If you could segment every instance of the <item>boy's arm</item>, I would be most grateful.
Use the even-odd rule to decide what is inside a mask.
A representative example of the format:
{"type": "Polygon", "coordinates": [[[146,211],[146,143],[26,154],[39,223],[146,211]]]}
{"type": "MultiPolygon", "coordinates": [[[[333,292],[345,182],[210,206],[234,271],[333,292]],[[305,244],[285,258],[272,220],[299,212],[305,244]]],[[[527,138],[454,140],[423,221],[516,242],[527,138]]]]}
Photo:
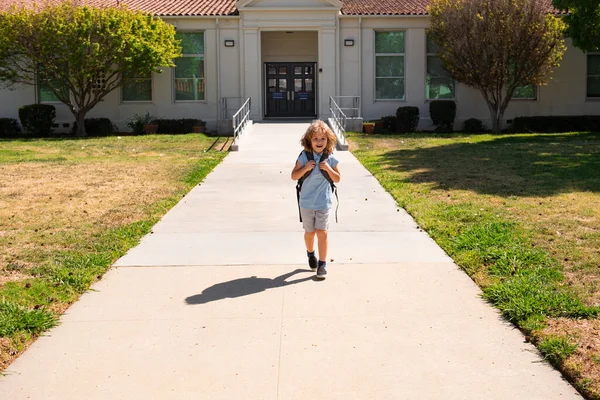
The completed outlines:
{"type": "Polygon", "coordinates": [[[338,183],[341,179],[341,174],[338,168],[339,163],[338,165],[337,163],[335,167],[330,166],[327,161],[323,161],[325,162],[320,163],[320,169],[323,170],[327,171],[329,175],[334,183],[338,183]]]}
{"type": "Polygon", "coordinates": [[[315,167],[316,163],[313,159],[307,162],[307,164],[303,167],[298,160],[296,163],[294,169],[292,170],[291,177],[292,180],[297,180],[301,178],[306,172],[310,171],[315,167]]]}

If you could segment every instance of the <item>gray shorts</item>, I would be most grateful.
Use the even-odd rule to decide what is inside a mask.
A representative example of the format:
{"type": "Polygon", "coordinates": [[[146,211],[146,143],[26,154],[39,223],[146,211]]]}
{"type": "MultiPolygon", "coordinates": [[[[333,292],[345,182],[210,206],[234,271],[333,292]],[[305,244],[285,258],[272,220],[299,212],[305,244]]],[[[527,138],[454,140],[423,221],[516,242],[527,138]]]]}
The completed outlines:
{"type": "Polygon", "coordinates": [[[300,211],[305,232],[314,232],[315,229],[320,230],[328,230],[329,224],[329,217],[331,209],[319,210],[313,210],[301,208],[300,211]]]}

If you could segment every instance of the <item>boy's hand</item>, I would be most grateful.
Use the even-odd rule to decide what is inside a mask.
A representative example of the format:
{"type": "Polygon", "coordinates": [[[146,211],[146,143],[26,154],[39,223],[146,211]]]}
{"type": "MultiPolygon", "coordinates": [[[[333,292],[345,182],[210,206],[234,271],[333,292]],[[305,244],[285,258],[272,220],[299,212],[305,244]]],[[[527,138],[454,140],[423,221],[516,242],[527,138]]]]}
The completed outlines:
{"type": "Polygon", "coordinates": [[[316,165],[316,161],[312,160],[309,160],[305,166],[305,168],[304,166],[306,172],[313,170],[316,165]]]}
{"type": "Polygon", "coordinates": [[[320,169],[328,172],[332,170],[328,162],[326,160],[321,162],[320,163],[320,169]]]}

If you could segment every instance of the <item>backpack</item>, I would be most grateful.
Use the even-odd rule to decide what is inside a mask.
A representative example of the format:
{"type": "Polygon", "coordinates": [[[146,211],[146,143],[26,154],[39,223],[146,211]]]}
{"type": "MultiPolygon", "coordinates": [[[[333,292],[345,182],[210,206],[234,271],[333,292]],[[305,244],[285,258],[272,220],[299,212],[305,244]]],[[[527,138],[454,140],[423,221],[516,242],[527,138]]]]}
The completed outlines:
{"type": "MultiPolygon", "coordinates": [[[[327,171],[319,170],[327,181],[328,181],[331,187],[332,193],[334,193],[336,197],[337,204],[335,214],[336,219],[336,223],[338,222],[337,211],[339,207],[339,200],[337,192],[337,188],[327,171]]],[[[312,170],[305,173],[297,182],[296,189],[299,212],[300,223],[302,221],[302,217],[301,215],[299,202],[301,189],[304,182],[312,172],[312,170]]],[[[308,152],[304,150],[299,154],[299,158],[303,151],[306,154],[308,161],[314,160],[313,153],[312,151],[308,152]]],[[[330,155],[324,152],[319,162],[326,161],[330,155]]]]}

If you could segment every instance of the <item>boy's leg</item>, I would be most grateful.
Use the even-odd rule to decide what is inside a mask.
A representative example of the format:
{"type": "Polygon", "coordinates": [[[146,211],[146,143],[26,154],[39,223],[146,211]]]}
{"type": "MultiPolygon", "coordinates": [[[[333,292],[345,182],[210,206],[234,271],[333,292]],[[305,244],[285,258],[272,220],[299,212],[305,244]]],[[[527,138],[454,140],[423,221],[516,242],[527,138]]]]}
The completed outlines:
{"type": "Polygon", "coordinates": [[[319,261],[324,262],[326,262],[327,258],[328,246],[328,234],[326,230],[316,230],[316,234],[318,243],[318,247],[319,261]]]}
{"type": "Polygon", "coordinates": [[[303,227],[305,231],[304,236],[305,245],[307,250],[308,262],[310,269],[316,272],[318,263],[314,253],[315,224],[315,210],[300,209],[303,223],[303,227]]]}
{"type": "Polygon", "coordinates": [[[319,251],[319,258],[316,277],[319,279],[325,279],[327,274],[326,265],[327,256],[328,250],[328,235],[329,219],[330,209],[325,210],[321,210],[317,211],[316,215],[315,228],[317,239],[319,251]]]}

